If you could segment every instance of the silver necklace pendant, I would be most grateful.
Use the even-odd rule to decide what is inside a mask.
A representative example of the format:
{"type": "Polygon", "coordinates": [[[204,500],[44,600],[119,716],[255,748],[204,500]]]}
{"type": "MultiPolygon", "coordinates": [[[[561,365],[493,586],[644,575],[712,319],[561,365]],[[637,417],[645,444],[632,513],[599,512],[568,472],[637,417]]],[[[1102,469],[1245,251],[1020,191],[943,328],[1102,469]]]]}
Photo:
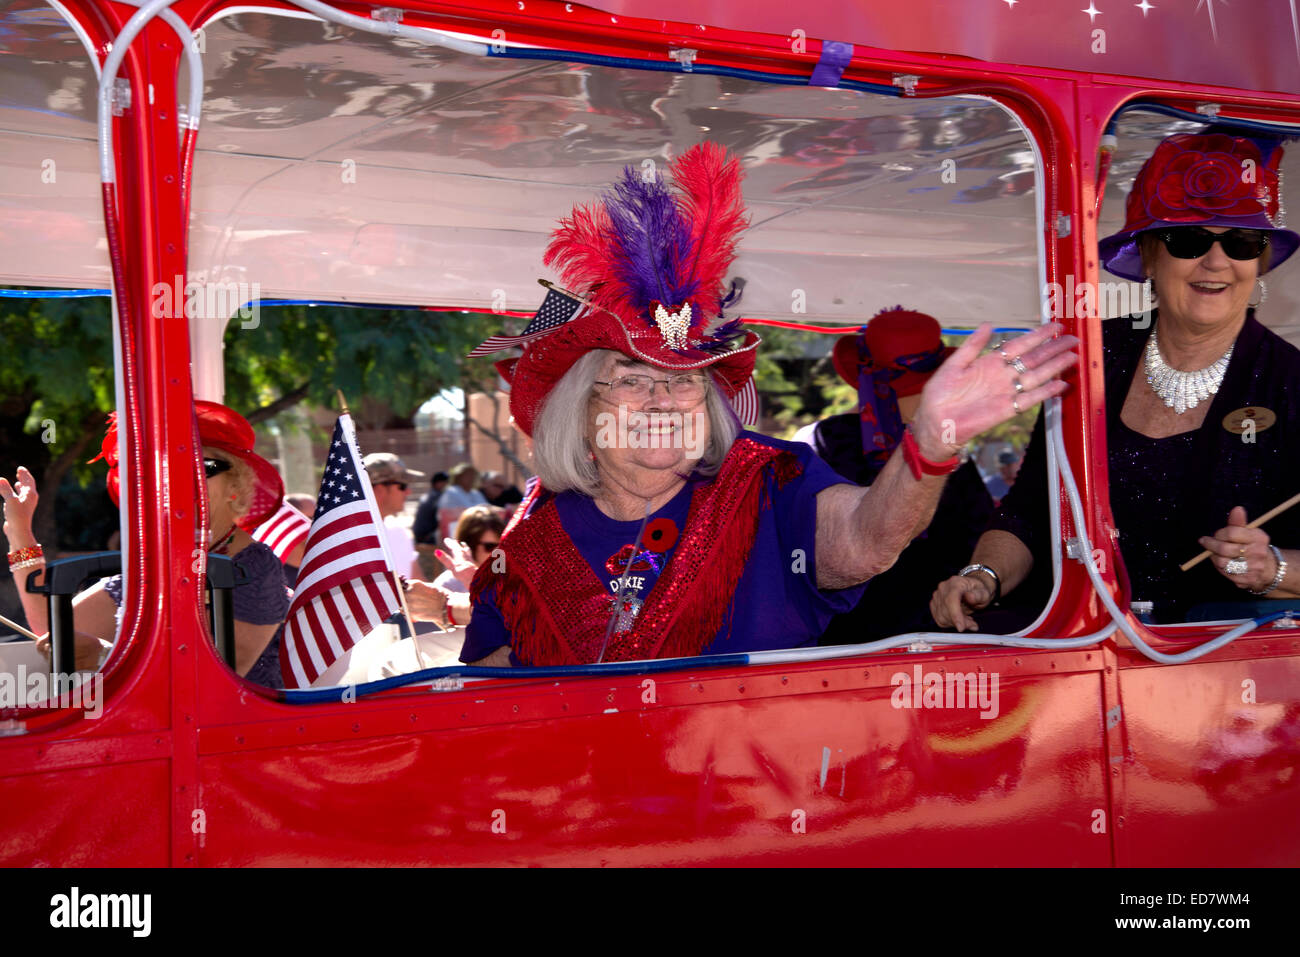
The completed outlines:
{"type": "Polygon", "coordinates": [[[1159,351],[1157,335],[1154,327],[1146,345],[1144,365],[1148,383],[1152,389],[1163,401],[1166,406],[1174,409],[1178,415],[1195,408],[1203,401],[1207,401],[1217,393],[1229,363],[1233,350],[1231,345],[1226,353],[1209,366],[1199,370],[1183,371],[1175,369],[1168,365],[1159,351]]]}

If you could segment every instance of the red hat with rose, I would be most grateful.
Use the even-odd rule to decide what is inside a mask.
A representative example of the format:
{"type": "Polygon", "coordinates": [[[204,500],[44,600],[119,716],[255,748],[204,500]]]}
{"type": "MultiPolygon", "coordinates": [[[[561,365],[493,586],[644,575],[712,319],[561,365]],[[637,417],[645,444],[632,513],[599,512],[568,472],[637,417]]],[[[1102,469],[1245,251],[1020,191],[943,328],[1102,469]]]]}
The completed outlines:
{"type": "Polygon", "coordinates": [[[1220,132],[1173,135],[1163,140],[1138,173],[1127,201],[1125,228],[1099,241],[1099,255],[1109,272],[1136,281],[1145,280],[1138,240],[1139,234],[1156,229],[1187,226],[1217,226],[1268,231],[1271,269],[1290,257],[1300,245],[1300,235],[1283,227],[1279,167],[1284,150],[1277,138],[1236,136],[1220,132]]]}

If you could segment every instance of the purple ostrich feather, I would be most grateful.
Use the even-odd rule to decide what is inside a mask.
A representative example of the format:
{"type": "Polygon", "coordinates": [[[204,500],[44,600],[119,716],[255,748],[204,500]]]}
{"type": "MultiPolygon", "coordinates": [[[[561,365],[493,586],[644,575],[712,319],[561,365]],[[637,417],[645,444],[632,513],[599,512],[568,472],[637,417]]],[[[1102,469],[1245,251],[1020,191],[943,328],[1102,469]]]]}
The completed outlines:
{"type": "Polygon", "coordinates": [[[622,178],[615,185],[613,193],[605,196],[604,201],[613,229],[611,257],[616,280],[627,289],[627,303],[653,326],[649,311],[653,302],[658,301],[671,309],[692,299],[697,293],[697,282],[684,278],[690,258],[692,241],[690,224],[681,213],[677,199],[657,173],[652,181],[646,183],[638,171],[629,166],[624,168],[622,178]]]}

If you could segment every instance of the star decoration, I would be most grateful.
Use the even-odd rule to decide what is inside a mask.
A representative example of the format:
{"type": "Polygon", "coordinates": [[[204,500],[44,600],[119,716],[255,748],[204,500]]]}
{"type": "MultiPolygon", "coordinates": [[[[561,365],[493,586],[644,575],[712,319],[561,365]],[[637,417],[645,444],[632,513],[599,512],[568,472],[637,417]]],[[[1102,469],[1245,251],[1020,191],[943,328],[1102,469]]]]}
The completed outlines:
{"type": "Polygon", "coordinates": [[[1103,12],[1095,8],[1095,4],[1090,0],[1090,7],[1081,11],[1087,13],[1090,18],[1090,23],[1095,22],[1095,17],[1103,12]]]}
{"type": "Polygon", "coordinates": [[[1003,0],[1003,2],[1006,2],[1009,8],[1009,9],[1013,9],[1015,4],[1020,0],[1003,0]]]}
{"type": "Polygon", "coordinates": [[[1144,18],[1146,17],[1150,9],[1154,9],[1154,5],[1147,2],[1147,0],[1141,0],[1141,2],[1134,5],[1143,11],[1144,18]]]}

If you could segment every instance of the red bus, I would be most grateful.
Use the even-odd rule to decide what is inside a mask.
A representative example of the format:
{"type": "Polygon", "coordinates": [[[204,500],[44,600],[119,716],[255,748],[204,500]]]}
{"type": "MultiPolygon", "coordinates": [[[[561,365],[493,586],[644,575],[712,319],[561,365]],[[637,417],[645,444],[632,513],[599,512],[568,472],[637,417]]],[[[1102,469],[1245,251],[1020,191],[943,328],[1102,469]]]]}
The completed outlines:
{"type": "MultiPolygon", "coordinates": [[[[1103,314],[1123,315],[1122,295],[1074,308],[1070,290],[1103,284],[1096,241],[1123,221],[1123,191],[1160,138],[1207,121],[1284,131],[1300,122],[1300,26],[1285,3],[1247,13],[1218,4],[1079,6],[1073,1],[815,5],[626,0],[403,0],[384,6],[299,2],[0,0],[1,283],[30,290],[111,289],[123,471],[122,564],[126,594],[118,639],[103,671],[103,707],[8,707],[0,712],[0,862],[9,865],[557,864],[1274,865],[1300,861],[1300,635],[1288,616],[1148,627],[1130,607],[1109,499],[1100,355],[1103,314]],[[223,398],[221,342],[236,301],[192,319],[156,306],[158,289],[186,285],[244,296],[478,310],[532,308],[545,236],[558,216],[630,164],[660,162],[707,138],[743,156],[753,225],[740,256],[746,319],[851,328],[882,306],[903,301],[961,330],[985,321],[1028,329],[1044,317],[1047,289],[1065,290],[1062,322],[1082,340],[1080,372],[1053,421],[1053,590],[1040,615],[1017,635],[902,635],[890,647],[842,646],[755,654],[726,662],[681,660],[364,684],[350,692],[271,693],[236,676],[215,652],[193,556],[198,502],[192,400],[223,398]],[[942,709],[898,691],[950,676],[998,676],[997,709],[942,709]]],[[[1279,273],[1263,318],[1300,344],[1300,281],[1279,273]]],[[[0,674],[14,675],[31,648],[0,643],[0,674]]]]}

